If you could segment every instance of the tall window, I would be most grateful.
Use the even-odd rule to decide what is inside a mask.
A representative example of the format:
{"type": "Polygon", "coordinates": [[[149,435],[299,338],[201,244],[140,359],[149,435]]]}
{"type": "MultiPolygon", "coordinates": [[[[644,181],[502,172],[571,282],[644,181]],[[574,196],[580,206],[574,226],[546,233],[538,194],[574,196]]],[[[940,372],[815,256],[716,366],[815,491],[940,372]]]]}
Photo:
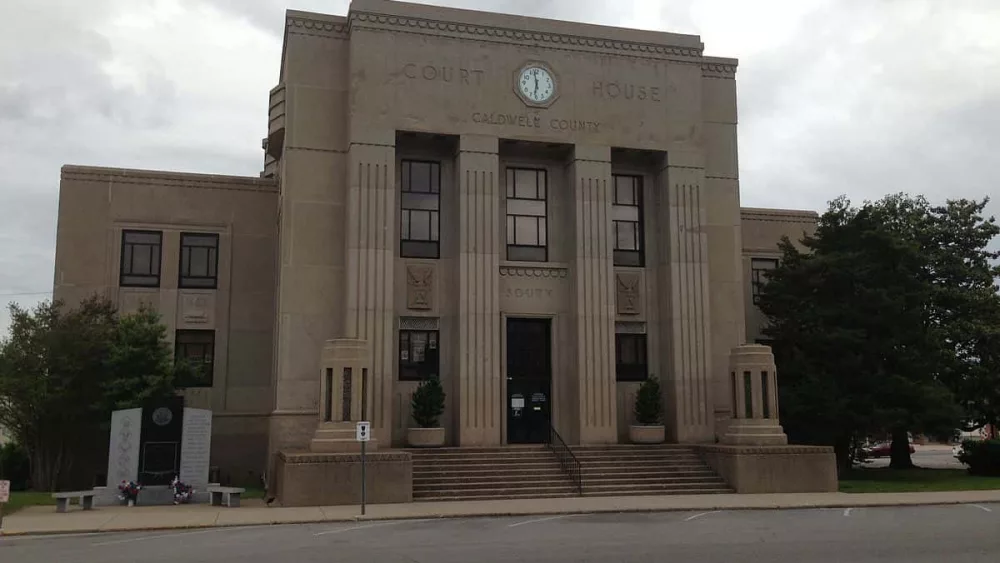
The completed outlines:
{"type": "Polygon", "coordinates": [[[405,381],[417,381],[426,379],[439,374],[439,358],[438,343],[439,334],[437,330],[399,330],[400,341],[399,348],[399,379],[405,381]]]}
{"type": "Polygon", "coordinates": [[[175,385],[182,388],[193,387],[211,387],[213,383],[215,330],[177,330],[175,340],[175,358],[177,362],[185,361],[191,369],[191,373],[178,380],[175,385]]]}
{"type": "Polygon", "coordinates": [[[613,175],[614,188],[612,212],[615,241],[613,252],[614,266],[644,266],[644,244],[642,216],[642,180],[641,176],[613,175]]]}
{"type": "Polygon", "coordinates": [[[202,288],[215,289],[217,284],[219,234],[182,233],[179,272],[179,288],[202,288]]]}
{"type": "Polygon", "coordinates": [[[778,267],[778,259],[768,258],[751,258],[751,279],[752,301],[754,305],[759,304],[762,290],[767,281],[768,272],[778,267]]]}
{"type": "Polygon", "coordinates": [[[530,169],[508,168],[506,174],[506,225],[507,259],[523,261],[547,261],[547,172],[542,169],[530,169]]]}
{"type": "Polygon", "coordinates": [[[401,198],[400,257],[439,258],[440,170],[440,162],[405,160],[401,162],[401,198]]]}
{"type": "Polygon", "coordinates": [[[647,340],[645,334],[633,334],[625,333],[615,335],[616,355],[616,380],[625,382],[646,380],[648,375],[647,354],[647,340]]]}
{"type": "Polygon", "coordinates": [[[122,244],[119,286],[128,287],[160,287],[160,264],[162,244],[162,232],[156,231],[123,230],[122,235],[122,244]]]}

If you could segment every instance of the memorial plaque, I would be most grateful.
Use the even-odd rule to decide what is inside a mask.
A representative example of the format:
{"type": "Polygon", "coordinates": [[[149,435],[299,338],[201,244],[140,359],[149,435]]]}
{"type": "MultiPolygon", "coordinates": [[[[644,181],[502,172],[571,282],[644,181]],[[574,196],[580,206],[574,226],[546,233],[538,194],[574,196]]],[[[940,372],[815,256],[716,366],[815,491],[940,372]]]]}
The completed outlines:
{"type": "Polygon", "coordinates": [[[137,481],[139,464],[142,410],[141,408],[113,411],[111,419],[111,428],[109,444],[107,482],[107,487],[116,487],[123,480],[137,481]]]}
{"type": "Polygon", "coordinates": [[[182,482],[197,487],[203,487],[208,484],[210,461],[212,426],[212,411],[204,409],[184,408],[180,469],[180,478],[182,482]]]}

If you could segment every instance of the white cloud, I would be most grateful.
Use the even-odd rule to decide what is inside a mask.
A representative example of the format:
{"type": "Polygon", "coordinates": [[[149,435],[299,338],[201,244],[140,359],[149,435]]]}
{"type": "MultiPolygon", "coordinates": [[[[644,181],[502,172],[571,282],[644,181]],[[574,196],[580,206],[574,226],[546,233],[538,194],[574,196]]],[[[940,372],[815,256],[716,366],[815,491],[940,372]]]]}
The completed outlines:
{"type": "MultiPolygon", "coordinates": [[[[1000,143],[1000,1],[991,0],[786,0],[782,1],[702,0],[440,0],[436,4],[600,24],[700,34],[708,54],[739,58],[741,200],[746,205],[822,209],[828,200],[844,192],[857,201],[903,190],[940,200],[948,196],[980,197],[995,194],[1000,175],[994,154],[1000,143]]],[[[345,0],[7,0],[0,5],[0,21],[17,22],[0,36],[0,166],[5,172],[0,187],[0,300],[30,304],[51,290],[59,166],[69,163],[255,175],[261,168],[260,138],[265,134],[268,91],[277,81],[284,8],[345,14],[345,0]]],[[[6,313],[0,313],[0,330],[5,330],[6,313]]],[[[1000,201],[990,211],[1000,215],[1000,201]]]]}

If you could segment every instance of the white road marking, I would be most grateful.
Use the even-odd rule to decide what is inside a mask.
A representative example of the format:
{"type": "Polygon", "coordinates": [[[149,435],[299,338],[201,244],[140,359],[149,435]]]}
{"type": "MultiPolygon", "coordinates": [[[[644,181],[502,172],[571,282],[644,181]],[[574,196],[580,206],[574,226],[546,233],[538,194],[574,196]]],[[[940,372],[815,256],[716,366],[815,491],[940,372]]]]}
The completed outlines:
{"type": "Polygon", "coordinates": [[[992,512],[992,509],[989,508],[978,504],[974,504],[970,505],[973,506],[982,510],[986,512],[992,512]]]}
{"type": "Polygon", "coordinates": [[[239,527],[220,527],[188,532],[164,534],[131,538],[91,544],[92,547],[121,544],[161,538],[168,538],[193,535],[230,531],[249,528],[246,525],[239,527]]]}
{"type": "Polygon", "coordinates": [[[316,536],[328,535],[363,529],[393,525],[405,523],[420,522],[426,520],[394,520],[396,521],[381,522],[344,528],[335,529],[313,534],[316,536]]]}
{"type": "Polygon", "coordinates": [[[848,517],[853,509],[854,508],[846,508],[844,511],[843,516],[848,517]]]}
{"type": "Polygon", "coordinates": [[[532,523],[535,523],[549,521],[565,518],[573,515],[569,514],[561,515],[542,518],[518,522],[508,525],[508,528],[510,528],[532,523]]]}
{"type": "Polygon", "coordinates": [[[708,515],[721,512],[722,511],[717,510],[713,511],[705,512],[693,515],[685,519],[684,521],[691,521],[702,517],[708,515]]]}

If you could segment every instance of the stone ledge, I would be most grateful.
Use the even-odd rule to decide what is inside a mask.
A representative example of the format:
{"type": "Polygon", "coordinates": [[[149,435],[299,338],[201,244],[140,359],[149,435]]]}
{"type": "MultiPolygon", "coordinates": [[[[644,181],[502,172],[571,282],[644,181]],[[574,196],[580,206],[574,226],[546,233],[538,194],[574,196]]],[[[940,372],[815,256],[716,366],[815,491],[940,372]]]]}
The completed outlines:
{"type": "MultiPolygon", "coordinates": [[[[277,454],[281,460],[289,464],[308,464],[312,463],[337,464],[361,463],[361,455],[357,453],[318,453],[306,451],[282,451],[277,454]]],[[[402,451],[378,451],[365,454],[366,462],[406,462],[411,461],[411,453],[402,451]]]]}
{"type": "Polygon", "coordinates": [[[763,454],[805,455],[834,453],[834,448],[827,446],[795,445],[779,446],[759,446],[737,445],[725,445],[717,444],[715,445],[700,445],[696,446],[700,451],[708,453],[720,453],[736,455],[763,454]]]}
{"type": "Polygon", "coordinates": [[[180,187],[250,190],[258,192],[278,192],[276,180],[256,177],[206,174],[134,169],[72,165],[67,164],[61,167],[61,180],[127,184],[145,184],[180,187]]]}

